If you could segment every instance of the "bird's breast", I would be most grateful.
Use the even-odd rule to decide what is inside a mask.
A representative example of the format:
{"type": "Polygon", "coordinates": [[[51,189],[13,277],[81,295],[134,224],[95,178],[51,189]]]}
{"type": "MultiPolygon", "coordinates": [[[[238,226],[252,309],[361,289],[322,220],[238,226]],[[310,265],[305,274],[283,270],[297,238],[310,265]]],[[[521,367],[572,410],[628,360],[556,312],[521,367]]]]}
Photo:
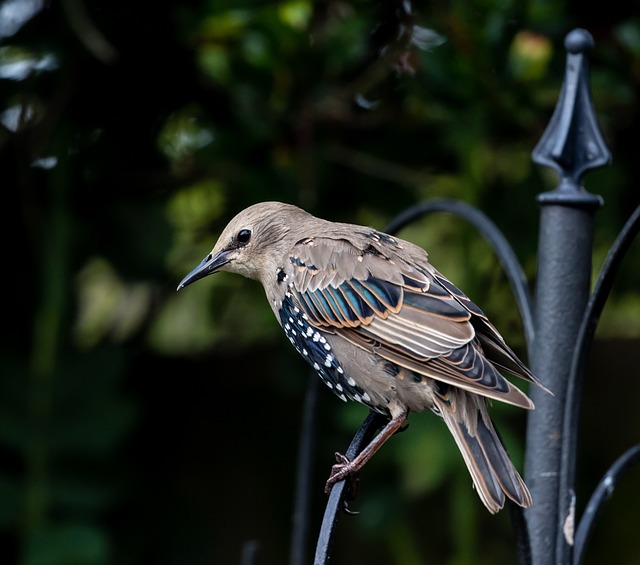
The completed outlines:
{"type": "Polygon", "coordinates": [[[363,387],[359,386],[354,378],[346,373],[343,367],[343,361],[336,354],[331,333],[326,332],[311,325],[306,314],[295,304],[292,294],[287,291],[277,312],[280,323],[288,339],[298,352],[313,368],[325,384],[343,401],[354,400],[374,408],[371,397],[363,387]]]}

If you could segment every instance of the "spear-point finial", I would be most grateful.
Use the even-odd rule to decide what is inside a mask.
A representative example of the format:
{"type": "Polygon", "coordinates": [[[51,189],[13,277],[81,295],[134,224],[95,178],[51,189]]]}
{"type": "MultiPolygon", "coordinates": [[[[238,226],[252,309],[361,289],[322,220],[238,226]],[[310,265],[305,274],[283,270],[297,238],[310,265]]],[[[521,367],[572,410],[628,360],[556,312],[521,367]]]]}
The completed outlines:
{"type": "Polygon", "coordinates": [[[549,203],[564,204],[585,207],[599,207],[602,203],[601,197],[587,192],[581,186],[582,176],[589,170],[606,165],[611,161],[611,156],[599,128],[593,106],[589,84],[588,54],[595,44],[591,34],[583,29],[574,29],[565,38],[565,46],[567,53],[565,76],[559,99],[549,124],[532,154],[533,162],[551,167],[558,171],[560,178],[559,186],[553,191],[540,194],[538,199],[541,204],[549,203]]]}

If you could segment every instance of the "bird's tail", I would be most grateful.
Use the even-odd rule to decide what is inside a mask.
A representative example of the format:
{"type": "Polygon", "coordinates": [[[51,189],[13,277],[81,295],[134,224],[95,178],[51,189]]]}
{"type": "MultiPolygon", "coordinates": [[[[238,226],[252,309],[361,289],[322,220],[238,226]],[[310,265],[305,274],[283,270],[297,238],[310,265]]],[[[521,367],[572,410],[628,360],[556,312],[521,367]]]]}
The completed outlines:
{"type": "MultiPolygon", "coordinates": [[[[484,504],[491,513],[496,513],[504,506],[505,495],[521,507],[529,507],[532,502],[530,492],[511,461],[487,414],[483,399],[471,398],[463,392],[466,401],[475,406],[469,410],[464,410],[464,415],[452,408],[458,403],[438,405],[440,414],[453,436],[471,475],[474,486],[484,504]],[[476,404],[479,399],[482,404],[476,404]]],[[[464,399],[457,397],[459,401],[464,399]]]]}

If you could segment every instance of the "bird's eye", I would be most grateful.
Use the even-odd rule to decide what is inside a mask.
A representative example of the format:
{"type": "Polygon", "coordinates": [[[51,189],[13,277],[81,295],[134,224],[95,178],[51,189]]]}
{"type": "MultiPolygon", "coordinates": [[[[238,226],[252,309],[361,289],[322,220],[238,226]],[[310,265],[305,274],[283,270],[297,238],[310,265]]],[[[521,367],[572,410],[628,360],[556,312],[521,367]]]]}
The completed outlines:
{"type": "Polygon", "coordinates": [[[251,230],[247,229],[243,229],[238,232],[238,233],[236,237],[236,241],[241,245],[246,245],[249,241],[251,237],[252,233],[251,230]]]}

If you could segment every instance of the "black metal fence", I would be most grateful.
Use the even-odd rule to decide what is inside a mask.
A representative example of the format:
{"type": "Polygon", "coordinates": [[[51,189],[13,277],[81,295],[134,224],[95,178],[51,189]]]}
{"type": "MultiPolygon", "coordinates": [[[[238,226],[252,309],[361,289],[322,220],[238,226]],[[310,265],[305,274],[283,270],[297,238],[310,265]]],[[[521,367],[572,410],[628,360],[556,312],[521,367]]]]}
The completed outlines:
{"type": "MultiPolygon", "coordinates": [[[[579,429],[579,416],[586,359],[598,321],[622,258],[640,229],[640,207],[632,214],[613,245],[591,293],[592,247],[595,213],[603,203],[600,197],[586,191],[581,184],[585,172],[609,163],[610,155],[600,133],[593,109],[589,84],[588,55],[594,42],[587,31],[576,28],[565,37],[567,56],[565,76],[557,106],[546,131],[533,152],[533,160],[538,164],[554,168],[560,174],[557,189],[539,195],[540,215],[538,268],[534,303],[522,269],[509,243],[498,229],[482,212],[459,201],[441,200],[424,202],[407,210],[392,221],[386,231],[393,233],[425,215],[440,212],[452,214],[470,223],[487,240],[499,259],[509,279],[522,318],[532,371],[554,392],[553,396],[534,388],[530,393],[537,408],[528,415],[525,461],[525,479],[531,490],[535,505],[526,510],[510,505],[520,564],[581,564],[594,522],[615,485],[629,469],[640,461],[640,444],[631,447],[612,464],[593,493],[581,517],[576,515],[575,485],[576,479],[576,448],[579,429]]],[[[319,379],[311,378],[302,432],[290,564],[305,564],[309,545],[309,478],[315,437],[315,397],[319,379]]],[[[333,536],[344,505],[345,482],[335,485],[329,497],[315,551],[315,565],[329,563],[333,536]]],[[[353,458],[384,422],[381,416],[372,413],[366,419],[346,452],[347,457],[353,458]]],[[[246,551],[244,557],[245,565],[254,564],[255,552],[246,551]]]]}

